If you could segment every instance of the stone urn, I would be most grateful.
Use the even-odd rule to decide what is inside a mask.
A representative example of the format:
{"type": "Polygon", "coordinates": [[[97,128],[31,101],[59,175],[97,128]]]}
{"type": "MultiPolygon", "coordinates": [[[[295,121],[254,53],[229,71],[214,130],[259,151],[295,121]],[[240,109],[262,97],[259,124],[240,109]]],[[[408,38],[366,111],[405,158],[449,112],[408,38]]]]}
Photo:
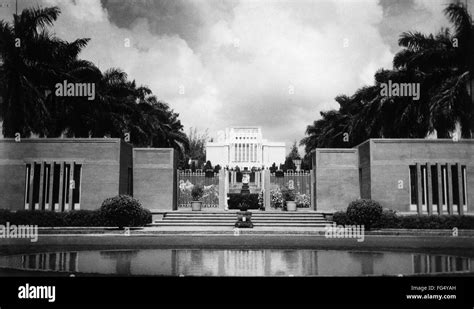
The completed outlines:
{"type": "Polygon", "coordinates": [[[286,204],[287,211],[297,211],[297,205],[295,201],[287,201],[286,204]]]}
{"type": "Polygon", "coordinates": [[[201,201],[192,201],[191,203],[192,211],[201,211],[202,205],[203,202],[201,201]]]}

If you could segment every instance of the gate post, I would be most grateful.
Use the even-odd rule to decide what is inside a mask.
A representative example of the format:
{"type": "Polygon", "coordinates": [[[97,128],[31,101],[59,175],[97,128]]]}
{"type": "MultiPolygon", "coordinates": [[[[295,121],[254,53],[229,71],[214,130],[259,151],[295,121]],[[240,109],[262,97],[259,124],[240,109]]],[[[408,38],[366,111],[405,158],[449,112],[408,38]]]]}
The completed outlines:
{"type": "Polygon", "coordinates": [[[315,186],[316,188],[315,179],[315,170],[317,169],[313,168],[315,169],[310,170],[310,180],[311,198],[311,208],[312,210],[316,210],[316,193],[315,186]]]}
{"type": "Polygon", "coordinates": [[[220,170],[219,171],[219,208],[220,210],[224,210],[226,208],[227,202],[228,182],[228,178],[227,171],[223,169],[222,169],[220,170]]]}
{"type": "Polygon", "coordinates": [[[270,198],[271,198],[270,193],[271,184],[270,181],[270,170],[264,170],[263,173],[263,179],[262,183],[264,192],[264,202],[265,210],[269,211],[271,207],[270,198]]]}

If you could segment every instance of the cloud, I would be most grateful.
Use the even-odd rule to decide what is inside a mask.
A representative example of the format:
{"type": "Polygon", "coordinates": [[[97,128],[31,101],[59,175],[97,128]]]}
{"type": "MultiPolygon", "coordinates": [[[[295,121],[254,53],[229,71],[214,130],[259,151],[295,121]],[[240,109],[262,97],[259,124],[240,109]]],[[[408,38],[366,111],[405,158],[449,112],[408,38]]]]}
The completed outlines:
{"type": "Polygon", "coordinates": [[[148,85],[159,98],[167,102],[180,114],[180,118],[186,127],[208,128],[211,135],[230,125],[259,125],[263,127],[265,137],[277,141],[285,141],[289,147],[293,141],[303,138],[306,126],[319,117],[319,111],[338,107],[333,98],[340,94],[351,94],[359,87],[372,83],[374,71],[382,67],[391,67],[393,51],[378,27],[386,18],[384,8],[376,1],[367,0],[351,1],[332,0],[268,1],[245,0],[239,1],[132,1],[112,1],[86,0],[76,1],[42,0],[42,5],[58,5],[63,11],[54,29],[59,37],[70,40],[87,36],[92,40],[80,56],[97,64],[102,70],[112,67],[122,68],[139,84],[148,85]],[[124,45],[126,39],[130,40],[130,48],[124,45]]]}

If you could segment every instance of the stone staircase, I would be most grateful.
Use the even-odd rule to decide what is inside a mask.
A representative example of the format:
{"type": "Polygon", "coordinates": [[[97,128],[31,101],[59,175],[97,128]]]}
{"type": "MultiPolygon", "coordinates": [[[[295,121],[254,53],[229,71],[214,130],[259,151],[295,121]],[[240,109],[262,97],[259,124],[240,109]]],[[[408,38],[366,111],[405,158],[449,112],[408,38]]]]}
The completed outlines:
{"type": "MultiPolygon", "coordinates": [[[[233,227],[237,219],[236,211],[202,211],[198,212],[186,211],[175,211],[173,212],[166,212],[161,220],[156,220],[149,226],[160,227],[170,227],[174,226],[178,227],[182,227],[186,226],[191,227],[221,227],[225,226],[229,227],[233,227]]],[[[292,227],[323,228],[328,224],[333,223],[325,219],[322,213],[307,211],[293,212],[271,211],[252,211],[252,221],[255,227],[292,227]]]]}

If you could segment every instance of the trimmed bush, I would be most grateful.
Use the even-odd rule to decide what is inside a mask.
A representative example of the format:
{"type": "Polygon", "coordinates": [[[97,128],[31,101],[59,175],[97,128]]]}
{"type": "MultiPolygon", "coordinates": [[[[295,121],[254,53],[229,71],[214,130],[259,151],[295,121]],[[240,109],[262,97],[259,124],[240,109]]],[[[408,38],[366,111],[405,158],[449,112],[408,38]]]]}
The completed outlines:
{"type": "Polygon", "coordinates": [[[229,197],[228,204],[229,209],[240,209],[242,204],[246,204],[249,210],[250,209],[259,209],[258,198],[259,194],[253,193],[249,194],[233,193],[229,193],[228,196],[229,197]]]}
{"type": "Polygon", "coordinates": [[[375,201],[367,199],[360,199],[350,203],[347,209],[347,215],[350,221],[358,225],[364,225],[365,229],[368,230],[381,218],[383,210],[379,203],[375,201]]]}
{"type": "Polygon", "coordinates": [[[0,212],[0,224],[5,225],[7,221],[11,224],[20,225],[37,225],[43,227],[54,227],[77,226],[108,226],[104,219],[98,211],[88,210],[82,210],[63,212],[58,212],[38,210],[22,210],[15,212],[1,209],[0,212]]]}
{"type": "Polygon", "coordinates": [[[90,227],[105,226],[109,226],[109,225],[103,216],[101,212],[97,211],[85,210],[78,210],[74,211],[71,211],[63,213],[64,222],[64,226],[73,226],[90,227]]]}
{"type": "MultiPolygon", "coordinates": [[[[426,215],[415,215],[399,216],[395,211],[389,210],[384,210],[381,215],[378,221],[373,224],[371,228],[381,229],[385,228],[402,229],[451,229],[455,227],[459,229],[474,229],[474,216],[443,215],[434,215],[430,216],[426,215]]],[[[339,225],[350,225],[355,223],[351,221],[346,212],[341,211],[333,214],[332,221],[339,225]]]]}
{"type": "Polygon", "coordinates": [[[455,227],[459,229],[474,229],[474,216],[444,215],[430,215],[432,216],[424,215],[417,215],[399,216],[392,213],[384,213],[380,220],[373,226],[377,228],[391,228],[414,229],[451,229],[455,227]]]}
{"type": "Polygon", "coordinates": [[[142,226],[146,224],[146,220],[150,217],[144,212],[147,212],[143,209],[139,201],[127,195],[119,195],[114,197],[106,199],[103,203],[99,211],[105,220],[112,226],[116,226],[122,229],[126,226],[142,226]]]}
{"type": "Polygon", "coordinates": [[[346,213],[347,212],[341,211],[337,211],[339,212],[335,212],[332,217],[332,221],[333,221],[338,225],[350,225],[351,223],[346,213]]]}

